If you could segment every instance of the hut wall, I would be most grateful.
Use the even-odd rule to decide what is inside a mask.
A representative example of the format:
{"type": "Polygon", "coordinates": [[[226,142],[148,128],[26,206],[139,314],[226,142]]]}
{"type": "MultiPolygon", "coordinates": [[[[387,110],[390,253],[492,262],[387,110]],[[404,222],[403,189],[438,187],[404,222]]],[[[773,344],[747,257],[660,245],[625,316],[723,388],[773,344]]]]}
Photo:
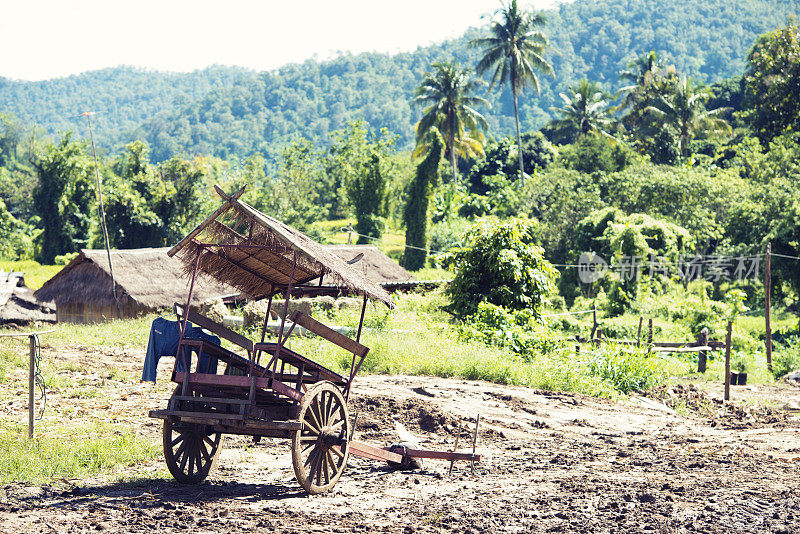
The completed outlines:
{"type": "MultiPolygon", "coordinates": [[[[69,303],[56,303],[56,318],[57,322],[62,322],[84,324],[91,324],[105,322],[112,320],[116,317],[116,308],[113,304],[109,306],[90,303],[78,302],[71,302],[69,303]]],[[[131,318],[136,317],[148,311],[148,309],[134,302],[132,303],[125,303],[120,305],[120,318],[131,318]]]]}

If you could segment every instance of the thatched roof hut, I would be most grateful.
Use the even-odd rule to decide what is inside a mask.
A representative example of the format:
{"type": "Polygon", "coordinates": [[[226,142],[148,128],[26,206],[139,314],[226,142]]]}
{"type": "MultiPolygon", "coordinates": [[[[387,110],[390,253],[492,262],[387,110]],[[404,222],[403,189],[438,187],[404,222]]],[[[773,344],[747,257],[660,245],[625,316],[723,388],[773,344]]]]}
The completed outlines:
{"type": "Polygon", "coordinates": [[[384,287],[388,285],[416,281],[411,274],[374,245],[324,245],[327,249],[344,261],[349,263],[356,258],[359,258],[351,264],[356,270],[363,272],[366,276],[384,287]]]}
{"type": "Polygon", "coordinates": [[[216,186],[215,188],[224,201],[215,212],[168,252],[170,256],[177,255],[184,263],[185,272],[192,272],[197,264],[200,271],[239,289],[251,298],[260,299],[282,292],[291,280],[292,286],[301,289],[311,281],[325,282],[385,303],[390,308],[395,307],[391,297],[382,287],[323,246],[317,243],[298,230],[264,214],[238,199],[245,189],[229,196],[216,186]]]}
{"type": "MultiPolygon", "coordinates": [[[[183,264],[178,260],[167,255],[168,248],[148,248],[128,250],[112,250],[111,254],[121,317],[133,317],[143,313],[171,307],[175,302],[185,302],[189,288],[189,280],[184,273],[183,264]]],[[[40,301],[56,301],[57,321],[87,323],[104,321],[116,317],[116,308],[112,294],[110,273],[106,250],[81,250],[77,257],[33,294],[40,301]]],[[[195,283],[193,302],[201,302],[206,299],[236,293],[234,289],[202,275],[195,283]]]]}

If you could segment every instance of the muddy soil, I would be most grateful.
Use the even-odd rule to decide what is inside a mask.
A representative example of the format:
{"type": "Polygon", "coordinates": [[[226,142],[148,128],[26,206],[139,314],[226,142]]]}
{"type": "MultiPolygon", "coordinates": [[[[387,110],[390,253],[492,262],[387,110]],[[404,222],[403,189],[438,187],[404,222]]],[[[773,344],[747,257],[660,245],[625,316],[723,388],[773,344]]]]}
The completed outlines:
{"type": "MultiPolygon", "coordinates": [[[[242,532],[589,532],[593,533],[708,532],[800,533],[800,418],[779,408],[787,400],[800,400],[800,388],[781,384],[757,391],[764,398],[776,400],[771,407],[744,397],[745,390],[732,390],[743,399],[732,405],[716,401],[719,392],[680,382],[646,397],[634,396],[624,402],[460,380],[419,377],[371,376],[358,378],[351,400],[351,413],[358,411],[357,438],[379,445],[395,442],[394,421],[399,421],[428,448],[450,449],[462,420],[461,450],[469,449],[477,414],[481,415],[477,450],[484,456],[474,470],[462,461],[448,474],[448,462],[430,460],[418,471],[393,471],[383,464],[351,457],[346,471],[332,493],[310,497],[294,481],[288,441],[266,439],[257,444],[241,438],[226,438],[218,463],[204,484],[184,487],[165,477],[162,460],[90,480],[57,481],[47,485],[10,484],[0,487],[0,532],[207,532],[231,534],[242,532]]],[[[146,419],[147,410],[163,406],[170,385],[162,383],[155,389],[95,372],[107,393],[102,399],[51,398],[50,403],[74,402],[74,414],[127,421],[154,440],[160,440],[159,422],[146,419]],[[92,409],[93,404],[109,404],[104,410],[92,409]]],[[[135,367],[139,361],[130,354],[114,354],[117,365],[135,367]]],[[[84,352],[63,350],[60,358],[92,358],[84,352]]]]}

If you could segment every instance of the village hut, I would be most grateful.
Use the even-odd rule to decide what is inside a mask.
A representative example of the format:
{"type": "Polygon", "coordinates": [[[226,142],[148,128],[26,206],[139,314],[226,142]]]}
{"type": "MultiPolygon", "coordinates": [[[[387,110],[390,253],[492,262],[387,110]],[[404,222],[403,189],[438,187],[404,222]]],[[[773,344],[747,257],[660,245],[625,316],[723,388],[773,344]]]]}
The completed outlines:
{"type": "Polygon", "coordinates": [[[374,245],[325,245],[327,249],[344,261],[351,264],[353,268],[362,272],[369,278],[386,288],[415,281],[415,279],[411,274],[374,245]]]}
{"type": "MultiPolygon", "coordinates": [[[[168,248],[147,248],[128,250],[111,250],[111,257],[119,306],[120,318],[134,317],[144,313],[172,307],[174,303],[185,303],[189,290],[189,279],[185,274],[182,262],[167,255],[168,248]]],[[[106,251],[84,249],[66,266],[34,293],[38,301],[55,301],[57,322],[92,323],[101,322],[115,318],[117,314],[112,290],[111,275],[106,251]]],[[[194,284],[193,303],[199,303],[211,298],[223,297],[236,293],[235,289],[201,275],[194,284]]]]}

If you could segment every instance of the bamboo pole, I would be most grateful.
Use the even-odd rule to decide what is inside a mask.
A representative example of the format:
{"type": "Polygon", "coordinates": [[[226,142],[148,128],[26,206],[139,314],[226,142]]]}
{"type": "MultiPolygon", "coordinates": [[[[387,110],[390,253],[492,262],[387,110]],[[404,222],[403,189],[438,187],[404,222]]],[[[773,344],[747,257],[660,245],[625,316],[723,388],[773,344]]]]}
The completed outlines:
{"type": "Polygon", "coordinates": [[[730,360],[731,348],[732,328],[733,322],[728,320],[726,342],[725,365],[724,395],[724,400],[730,400],[730,373],[731,365],[730,360]]]}
{"type": "MultiPolygon", "coordinates": [[[[459,418],[459,422],[457,430],[455,441],[453,449],[453,453],[457,452],[458,444],[461,432],[462,421],[459,418]]],[[[451,475],[455,459],[451,459],[450,466],[449,465],[448,475],[451,475]]]]}
{"type": "Polygon", "coordinates": [[[93,130],[91,121],[91,117],[95,112],[85,112],[81,115],[86,116],[90,132],[91,143],[93,154],[96,179],[98,191],[99,205],[99,212],[107,255],[112,286],[112,293],[115,303],[117,320],[121,318],[119,301],[117,293],[114,273],[110,251],[110,243],[105,216],[103,195],[102,190],[102,184],[100,176],[93,134],[93,130]]]}
{"type": "Polygon", "coordinates": [[[766,247],[764,287],[765,291],[765,337],[766,359],[768,368],[771,373],[773,369],[772,362],[771,316],[771,266],[771,242],[768,242],[766,247]]]}
{"type": "Polygon", "coordinates": [[[471,461],[471,469],[474,473],[474,458],[476,447],[478,435],[478,431],[481,415],[477,414],[472,446],[472,453],[473,457],[471,461]]]}

